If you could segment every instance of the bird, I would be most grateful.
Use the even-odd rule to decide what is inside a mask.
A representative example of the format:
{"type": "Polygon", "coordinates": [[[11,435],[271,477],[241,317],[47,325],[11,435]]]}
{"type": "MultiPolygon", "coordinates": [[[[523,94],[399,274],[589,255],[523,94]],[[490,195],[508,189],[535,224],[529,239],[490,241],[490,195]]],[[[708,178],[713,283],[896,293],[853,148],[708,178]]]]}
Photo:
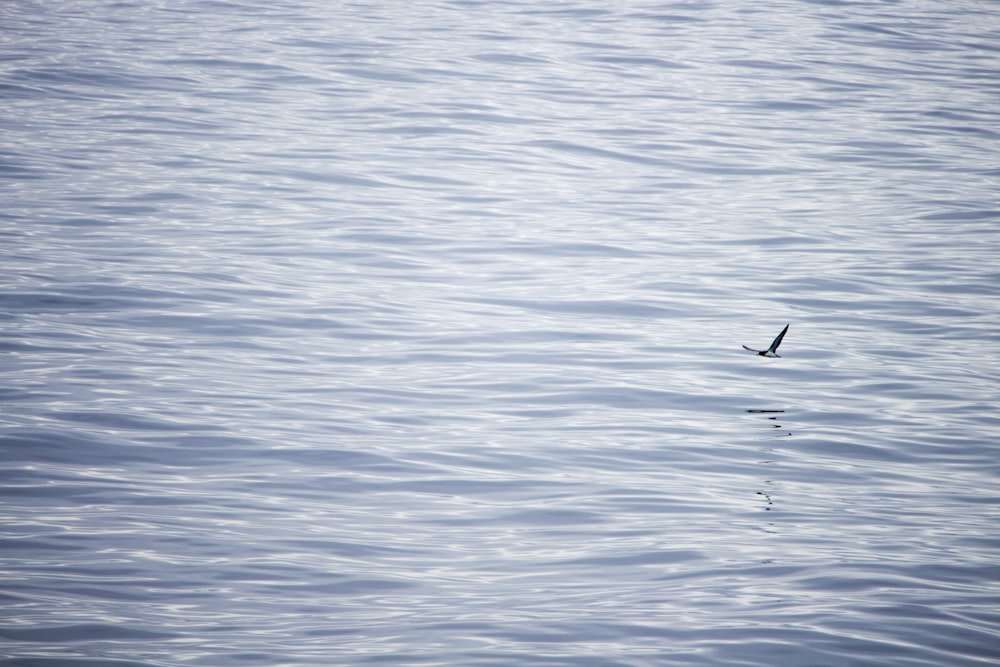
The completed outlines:
{"type": "Polygon", "coordinates": [[[756,350],[745,345],[742,345],[744,349],[755,352],[760,356],[769,357],[781,357],[776,352],[784,337],[789,327],[788,323],[773,341],[767,350],[756,350]]]}

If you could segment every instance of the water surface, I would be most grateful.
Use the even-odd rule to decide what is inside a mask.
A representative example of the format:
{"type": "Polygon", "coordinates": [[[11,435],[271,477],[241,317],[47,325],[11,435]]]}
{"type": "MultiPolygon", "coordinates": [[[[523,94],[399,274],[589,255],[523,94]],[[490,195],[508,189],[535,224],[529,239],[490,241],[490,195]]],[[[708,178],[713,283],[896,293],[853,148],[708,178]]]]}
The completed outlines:
{"type": "Polygon", "coordinates": [[[3,597],[0,656],[16,667],[325,665],[806,666],[982,666],[998,659],[997,477],[1000,260],[996,105],[1000,11],[991,2],[750,2],[478,3],[179,2],[147,5],[79,0],[58,6],[5,5],[2,183],[3,597]],[[759,358],[740,346],[764,347],[789,322],[779,360],[759,358]]]}

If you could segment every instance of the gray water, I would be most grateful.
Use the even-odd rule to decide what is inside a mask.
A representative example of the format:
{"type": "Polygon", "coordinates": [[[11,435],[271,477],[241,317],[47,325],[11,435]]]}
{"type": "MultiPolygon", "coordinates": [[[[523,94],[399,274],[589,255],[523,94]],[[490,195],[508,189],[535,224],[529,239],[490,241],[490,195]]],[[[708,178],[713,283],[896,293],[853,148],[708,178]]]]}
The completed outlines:
{"type": "Polygon", "coordinates": [[[1000,218],[1000,5],[992,1],[388,2],[73,2],[0,4],[2,127],[3,584],[0,658],[14,667],[428,665],[469,666],[984,666],[1000,661],[1000,543],[998,529],[1000,218]],[[787,322],[791,328],[774,360],[741,349],[765,347],[787,322]]]}

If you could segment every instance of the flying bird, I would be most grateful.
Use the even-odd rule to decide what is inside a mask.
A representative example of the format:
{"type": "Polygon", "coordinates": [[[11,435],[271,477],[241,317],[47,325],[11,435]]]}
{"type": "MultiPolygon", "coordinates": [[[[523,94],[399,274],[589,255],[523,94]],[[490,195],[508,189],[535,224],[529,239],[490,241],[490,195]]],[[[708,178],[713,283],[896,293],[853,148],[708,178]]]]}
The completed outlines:
{"type": "Polygon", "coordinates": [[[742,345],[744,349],[755,352],[760,356],[769,357],[780,357],[776,352],[790,326],[787,323],[784,328],[773,341],[767,350],[756,350],[745,345],[742,345]]]}

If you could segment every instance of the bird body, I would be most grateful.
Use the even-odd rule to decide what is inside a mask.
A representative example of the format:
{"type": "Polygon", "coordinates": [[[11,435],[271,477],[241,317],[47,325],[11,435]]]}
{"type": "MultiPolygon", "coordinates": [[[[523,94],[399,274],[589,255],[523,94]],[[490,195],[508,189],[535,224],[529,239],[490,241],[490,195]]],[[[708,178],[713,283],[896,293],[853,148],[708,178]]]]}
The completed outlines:
{"type": "Polygon", "coordinates": [[[780,357],[776,352],[790,326],[787,323],[784,328],[773,341],[767,350],[756,350],[743,345],[744,349],[755,352],[760,356],[769,357],[780,357]]]}

